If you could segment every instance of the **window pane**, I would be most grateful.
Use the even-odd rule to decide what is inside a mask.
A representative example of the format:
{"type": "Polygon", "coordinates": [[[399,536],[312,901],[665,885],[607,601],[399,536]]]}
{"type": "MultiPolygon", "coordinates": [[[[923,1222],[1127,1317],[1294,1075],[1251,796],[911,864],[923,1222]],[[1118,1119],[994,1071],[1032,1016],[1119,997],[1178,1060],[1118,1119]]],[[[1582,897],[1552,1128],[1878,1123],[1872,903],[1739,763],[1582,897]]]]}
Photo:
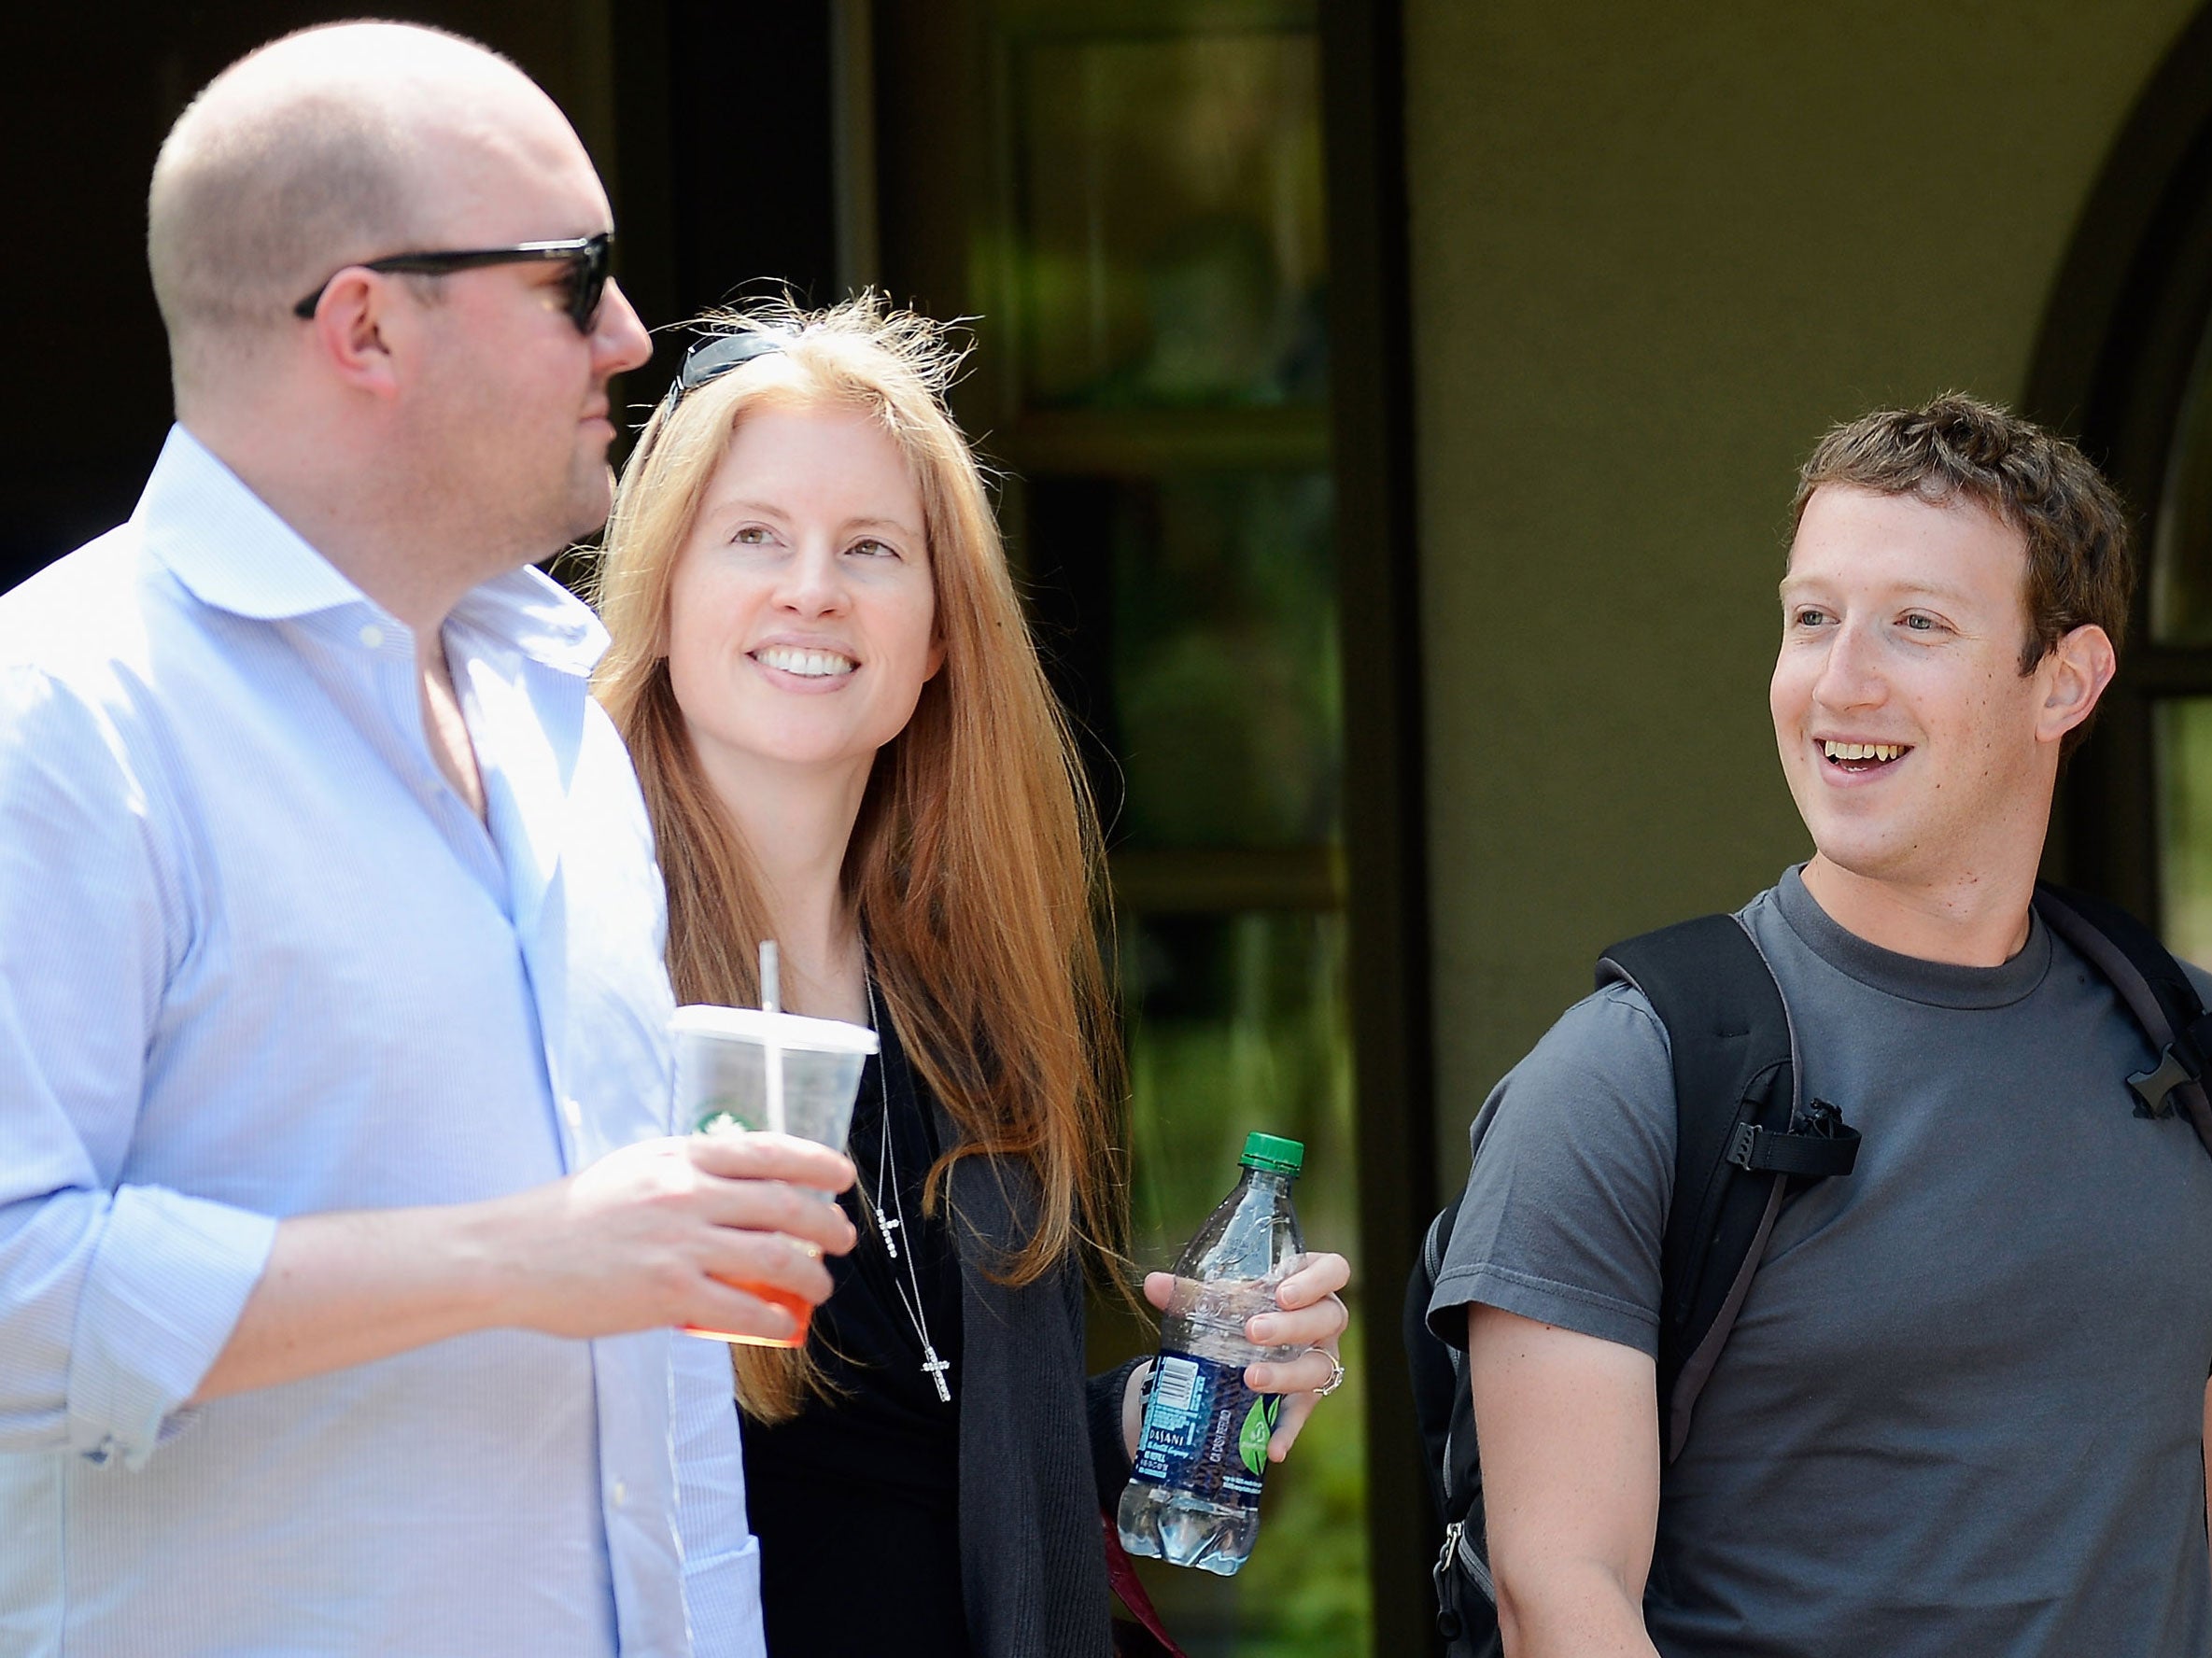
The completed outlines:
{"type": "MultiPolygon", "coordinates": [[[[1246,1133],[1260,1129],[1302,1140],[1306,1161],[1294,1196],[1309,1246],[1350,1253],[1357,1215],[1348,1035],[1344,1023],[1345,929],[1341,915],[1253,910],[1231,915],[1123,917],[1120,970],[1130,1015],[1134,1254],[1144,1267],[1166,1267],[1233,1183],[1246,1133]]],[[[1141,1562],[1146,1583],[1192,1658],[1234,1654],[1239,1658],[1347,1658],[1367,1651],[1370,1594],[1365,1555],[1363,1412],[1357,1364],[1341,1390],[1314,1412],[1289,1461],[1268,1470],[1261,1537],[1242,1571],[1232,1580],[1141,1562]]],[[[1362,1309],[1358,1295],[1346,1295],[1356,1322],[1362,1309]]],[[[1358,1323],[1342,1346],[1357,1353],[1358,1323]]]]}
{"type": "Polygon", "coordinates": [[[2212,333],[2200,347],[2176,431],[2164,489],[2153,531],[2149,588],[2151,636],[2158,643],[2212,644],[2212,333]]]}
{"type": "Polygon", "coordinates": [[[2167,945],[2187,961],[2212,965],[2212,698],[2195,697],[2160,702],[2155,712],[2162,873],[2162,931],[2167,945]]]}
{"type": "Polygon", "coordinates": [[[1277,848],[1330,844],[1336,835],[1341,716],[1330,479],[1321,471],[1176,475],[1157,480],[1039,479],[1031,487],[1029,554],[1039,583],[1042,628],[1069,699],[1093,741],[1100,794],[1118,845],[1139,849],[1277,848]]]}
{"type": "Polygon", "coordinates": [[[1317,400],[1324,395],[1322,158],[1316,40],[1306,33],[1241,33],[1140,38],[1032,39],[1017,45],[1014,77],[1020,190],[1015,265],[1025,325],[1023,387],[1031,407],[1152,408],[1251,406],[1317,400]]]}

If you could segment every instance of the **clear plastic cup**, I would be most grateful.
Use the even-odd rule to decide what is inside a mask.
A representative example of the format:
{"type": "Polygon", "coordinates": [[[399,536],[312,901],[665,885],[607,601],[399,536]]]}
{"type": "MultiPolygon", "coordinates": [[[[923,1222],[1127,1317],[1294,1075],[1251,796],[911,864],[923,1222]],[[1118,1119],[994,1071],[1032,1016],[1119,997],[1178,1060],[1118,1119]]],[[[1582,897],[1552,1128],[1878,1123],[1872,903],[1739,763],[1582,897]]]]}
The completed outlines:
{"type": "MultiPolygon", "coordinates": [[[[877,1033],[860,1025],[757,1009],[696,1005],[678,1008],[670,1022],[675,1052],[675,1117],[680,1128],[701,1133],[771,1131],[788,1133],[843,1150],[866,1059],[878,1050],[877,1033]]],[[[695,1335],[750,1344],[796,1346],[803,1343],[811,1309],[808,1304],[769,1286],[738,1284],[737,1287],[789,1311],[797,1327],[793,1337],[778,1339],[687,1328],[695,1335]]]]}

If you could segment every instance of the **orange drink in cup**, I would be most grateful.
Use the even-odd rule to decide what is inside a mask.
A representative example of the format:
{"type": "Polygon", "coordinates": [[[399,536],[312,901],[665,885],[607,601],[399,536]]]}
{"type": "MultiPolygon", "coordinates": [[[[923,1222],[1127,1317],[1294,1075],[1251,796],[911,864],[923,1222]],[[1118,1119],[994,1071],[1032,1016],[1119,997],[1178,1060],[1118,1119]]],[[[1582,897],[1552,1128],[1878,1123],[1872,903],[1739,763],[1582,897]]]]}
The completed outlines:
{"type": "Polygon", "coordinates": [[[733,1343],[776,1347],[798,1347],[805,1343],[812,1308],[810,1303],[785,1291],[768,1286],[732,1281],[735,1286],[763,1300],[782,1308],[794,1318],[796,1326],[795,1334],[782,1338],[750,1334],[719,1331],[688,1325],[681,1327],[685,1333],[733,1343]]]}

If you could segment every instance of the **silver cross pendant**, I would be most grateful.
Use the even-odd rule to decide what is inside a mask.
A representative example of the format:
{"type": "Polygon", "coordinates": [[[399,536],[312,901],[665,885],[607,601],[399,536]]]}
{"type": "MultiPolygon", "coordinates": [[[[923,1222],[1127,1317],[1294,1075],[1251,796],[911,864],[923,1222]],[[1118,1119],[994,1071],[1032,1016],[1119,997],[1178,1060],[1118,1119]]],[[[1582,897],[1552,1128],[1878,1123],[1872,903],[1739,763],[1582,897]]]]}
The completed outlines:
{"type": "Polygon", "coordinates": [[[937,1356],[934,1345],[924,1342],[925,1361],[921,1368],[930,1374],[940,1402],[951,1402],[951,1393],[944,1374],[950,1368],[949,1363],[937,1356]]]}
{"type": "Polygon", "coordinates": [[[885,1215],[879,1209],[876,1213],[877,1223],[889,1258],[895,1261],[898,1258],[898,1250],[896,1242],[893,1235],[895,1229],[902,1226],[902,1220],[885,1215]]]}

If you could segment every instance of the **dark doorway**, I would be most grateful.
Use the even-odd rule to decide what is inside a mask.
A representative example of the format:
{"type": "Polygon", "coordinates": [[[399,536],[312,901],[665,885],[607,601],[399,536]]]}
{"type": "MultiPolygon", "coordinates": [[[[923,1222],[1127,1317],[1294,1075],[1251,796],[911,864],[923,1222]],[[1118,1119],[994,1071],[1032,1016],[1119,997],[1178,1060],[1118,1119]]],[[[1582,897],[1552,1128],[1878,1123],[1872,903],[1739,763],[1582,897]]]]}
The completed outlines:
{"type": "MultiPolygon", "coordinates": [[[[298,28],[361,14],[343,0],[227,0],[221,4],[127,4],[17,8],[0,77],[0,151],[9,159],[13,260],[5,274],[18,391],[0,422],[0,484],[10,507],[0,526],[0,589],[128,516],[171,418],[166,350],[144,260],[144,200],[153,160],[167,127],[206,80],[254,46],[298,28]]],[[[730,7],[698,0],[402,0],[376,13],[451,29],[510,55],[563,105],[597,161],[615,204],[618,275],[650,326],[669,325],[739,292],[782,291],[826,299],[837,277],[830,6],[730,7]]],[[[665,382],[678,346],[670,340],[624,400],[647,403],[665,382]]]]}

